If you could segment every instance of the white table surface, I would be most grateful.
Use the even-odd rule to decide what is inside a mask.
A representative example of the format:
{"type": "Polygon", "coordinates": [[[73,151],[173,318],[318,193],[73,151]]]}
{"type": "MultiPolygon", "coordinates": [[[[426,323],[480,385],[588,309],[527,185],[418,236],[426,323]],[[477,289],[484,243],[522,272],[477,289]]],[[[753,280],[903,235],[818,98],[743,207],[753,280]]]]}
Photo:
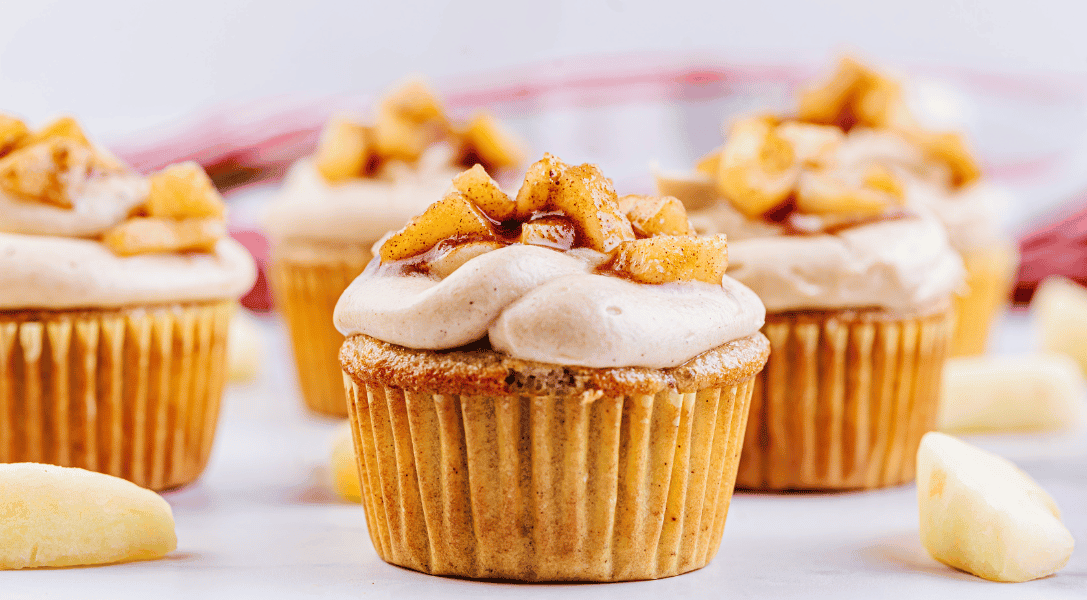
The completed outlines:
{"type": "MultiPolygon", "coordinates": [[[[617,584],[531,585],[468,581],[428,576],[382,563],[370,545],[362,506],[339,501],[330,488],[328,458],[335,422],[304,414],[286,355],[284,332],[276,320],[262,322],[266,353],[263,372],[258,382],[229,389],[210,466],[197,484],[165,495],[173,507],[179,543],[176,551],[160,561],[84,568],[0,572],[0,598],[111,598],[115,599],[232,598],[555,598],[580,597],[637,599],[671,597],[743,598],[1087,598],[1087,553],[1080,548],[1057,576],[1022,584],[994,584],[945,567],[929,557],[919,542],[915,491],[913,485],[865,493],[772,495],[741,493],[734,497],[719,553],[709,567],[666,580],[617,584]]],[[[1075,539],[1087,542],[1087,434],[1082,433],[972,438],[974,442],[1012,458],[1054,496],[1075,539]]],[[[995,344],[1001,352],[1029,347],[1029,328],[1022,317],[1006,322],[995,344]]]]}

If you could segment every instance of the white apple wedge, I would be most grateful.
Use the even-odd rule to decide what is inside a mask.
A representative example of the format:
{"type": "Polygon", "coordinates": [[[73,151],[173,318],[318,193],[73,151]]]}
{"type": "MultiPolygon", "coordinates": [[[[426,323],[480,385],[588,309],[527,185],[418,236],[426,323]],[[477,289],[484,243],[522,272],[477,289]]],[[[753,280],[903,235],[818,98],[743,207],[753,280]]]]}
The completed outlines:
{"type": "Polygon", "coordinates": [[[1050,352],[1059,352],[1067,354],[1077,360],[1083,370],[1087,373],[1087,289],[1073,281],[1063,277],[1055,276],[1046,278],[1040,285],[1031,304],[1031,311],[1040,324],[1043,350],[1050,352]]]}
{"type": "Polygon", "coordinates": [[[1053,499],[1027,475],[1009,461],[942,433],[930,432],[923,437],[917,455],[917,490],[920,520],[920,537],[927,551],[938,561],[988,580],[1006,582],[1022,582],[1053,574],[1067,563],[1074,547],[1074,540],[1060,520],[1060,513],[1053,499]]]}
{"type": "Polygon", "coordinates": [[[330,462],[334,490],[342,498],[351,502],[362,503],[361,486],[352,435],[352,422],[344,422],[336,431],[333,441],[330,462]]]}
{"type": "Polygon", "coordinates": [[[32,463],[0,464],[0,569],[14,569],[102,564],[159,558],[175,549],[177,544],[171,507],[160,495],[120,478],[79,469],[32,463]]]}
{"type": "Polygon", "coordinates": [[[1036,431],[1070,429],[1082,423],[1084,416],[1084,379],[1078,364],[1067,355],[1055,353],[1017,356],[989,356],[949,358],[944,368],[937,426],[941,431],[986,432],[1013,431],[1036,431]]]}

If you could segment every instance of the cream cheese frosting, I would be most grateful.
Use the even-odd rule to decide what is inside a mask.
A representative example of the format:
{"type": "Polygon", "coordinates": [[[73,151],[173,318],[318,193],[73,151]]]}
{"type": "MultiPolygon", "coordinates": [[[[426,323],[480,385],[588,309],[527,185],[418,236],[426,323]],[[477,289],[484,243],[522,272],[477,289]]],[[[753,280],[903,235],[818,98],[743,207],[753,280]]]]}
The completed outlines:
{"type": "Polygon", "coordinates": [[[342,295],[335,310],[335,325],[345,335],[363,334],[410,348],[438,350],[453,348],[488,338],[493,347],[517,359],[597,368],[616,367],[672,368],[713,347],[759,332],[766,313],[756,294],[726,275],[721,285],[693,282],[647,285],[592,272],[600,258],[581,253],[565,253],[541,247],[514,244],[473,258],[444,279],[398,272],[375,259],[342,295]]]}
{"type": "Polygon", "coordinates": [[[0,309],[114,308],[140,304],[177,302],[237,298],[250,289],[256,278],[255,265],[247,250],[232,239],[219,240],[214,253],[154,254],[119,257],[96,240],[0,233],[0,309]]]}
{"type": "Polygon", "coordinates": [[[0,194],[0,310],[23,309],[113,308],[137,304],[236,298],[250,289],[256,278],[256,270],[251,256],[241,245],[230,239],[219,240],[214,253],[170,253],[119,257],[93,237],[124,221],[133,209],[147,198],[148,180],[138,175],[126,173],[105,176],[89,180],[72,199],[73,208],[66,209],[0,194]]]}
{"type": "Polygon", "coordinates": [[[424,211],[435,198],[441,197],[459,171],[451,165],[451,151],[446,145],[436,145],[427,150],[414,167],[399,162],[388,165],[380,178],[361,178],[333,184],[328,183],[316,169],[311,158],[300,160],[290,170],[278,199],[270,205],[264,219],[265,230],[276,240],[296,239],[329,242],[371,244],[389,231],[400,228],[412,217],[424,211]]]}
{"type": "Polygon", "coordinates": [[[730,261],[728,274],[752,288],[771,312],[806,309],[881,308],[896,311],[914,312],[944,305],[963,283],[962,258],[949,246],[944,228],[931,217],[912,216],[884,220],[851,227],[833,233],[792,236],[754,237],[729,242],[730,261]]]}

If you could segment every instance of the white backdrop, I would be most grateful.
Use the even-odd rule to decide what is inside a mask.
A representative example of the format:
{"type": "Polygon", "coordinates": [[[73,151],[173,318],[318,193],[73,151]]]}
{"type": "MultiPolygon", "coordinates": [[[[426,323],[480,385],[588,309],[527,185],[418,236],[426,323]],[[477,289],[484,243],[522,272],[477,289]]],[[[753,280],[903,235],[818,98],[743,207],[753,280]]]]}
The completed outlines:
{"type": "Polygon", "coordinates": [[[411,70],[439,78],[589,54],[647,51],[703,51],[744,60],[826,62],[843,49],[854,50],[874,61],[893,64],[945,64],[1008,72],[1044,71],[1087,79],[1086,3],[1073,0],[916,0],[889,2],[858,0],[731,1],[561,0],[528,4],[503,1],[332,1],[187,0],[183,2],[104,0],[4,0],[0,31],[0,107],[36,122],[61,112],[75,112],[103,140],[127,137],[145,127],[167,124],[212,105],[275,95],[305,96],[376,90],[411,70]]]}

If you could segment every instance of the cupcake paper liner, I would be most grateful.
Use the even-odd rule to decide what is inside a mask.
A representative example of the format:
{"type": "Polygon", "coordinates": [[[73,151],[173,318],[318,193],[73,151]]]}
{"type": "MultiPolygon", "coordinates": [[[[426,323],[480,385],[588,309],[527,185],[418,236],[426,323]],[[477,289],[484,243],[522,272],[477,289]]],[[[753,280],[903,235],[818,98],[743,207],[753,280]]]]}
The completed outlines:
{"type": "Polygon", "coordinates": [[[966,269],[966,292],[954,298],[956,321],[952,335],[951,356],[979,355],[985,352],[991,324],[998,313],[1007,305],[1019,261],[1018,248],[1010,244],[965,252],[963,258],[966,269]]]}
{"type": "Polygon", "coordinates": [[[369,250],[360,246],[315,246],[299,257],[299,252],[279,252],[273,257],[272,272],[276,307],[284,317],[290,337],[297,370],[298,380],[304,401],[312,411],[333,417],[346,417],[348,413],[338,355],[344,337],[334,328],[333,315],[336,303],[345,289],[365,268],[371,257],[369,250]]]}
{"type": "Polygon", "coordinates": [[[899,318],[877,311],[809,311],[769,314],[762,332],[770,339],[771,353],[767,366],[757,378],[736,487],[763,490],[837,490],[875,488],[908,482],[914,478],[916,452],[922,435],[934,427],[942,369],[947,354],[951,330],[950,311],[916,318],[899,318]]]}
{"type": "Polygon", "coordinates": [[[109,310],[0,311],[0,462],[39,462],[86,469],[121,477],[153,490],[170,489],[193,481],[204,468],[211,450],[226,373],[226,345],[229,320],[236,303],[223,301],[109,310]]]}
{"type": "Polygon", "coordinates": [[[668,577],[706,566],[718,550],[731,497],[754,380],[682,394],[667,389],[654,395],[609,396],[598,390],[565,396],[448,395],[362,383],[345,373],[367,520],[373,546],[384,561],[431,574],[530,581],[566,580],[615,581],[668,577]]]}

